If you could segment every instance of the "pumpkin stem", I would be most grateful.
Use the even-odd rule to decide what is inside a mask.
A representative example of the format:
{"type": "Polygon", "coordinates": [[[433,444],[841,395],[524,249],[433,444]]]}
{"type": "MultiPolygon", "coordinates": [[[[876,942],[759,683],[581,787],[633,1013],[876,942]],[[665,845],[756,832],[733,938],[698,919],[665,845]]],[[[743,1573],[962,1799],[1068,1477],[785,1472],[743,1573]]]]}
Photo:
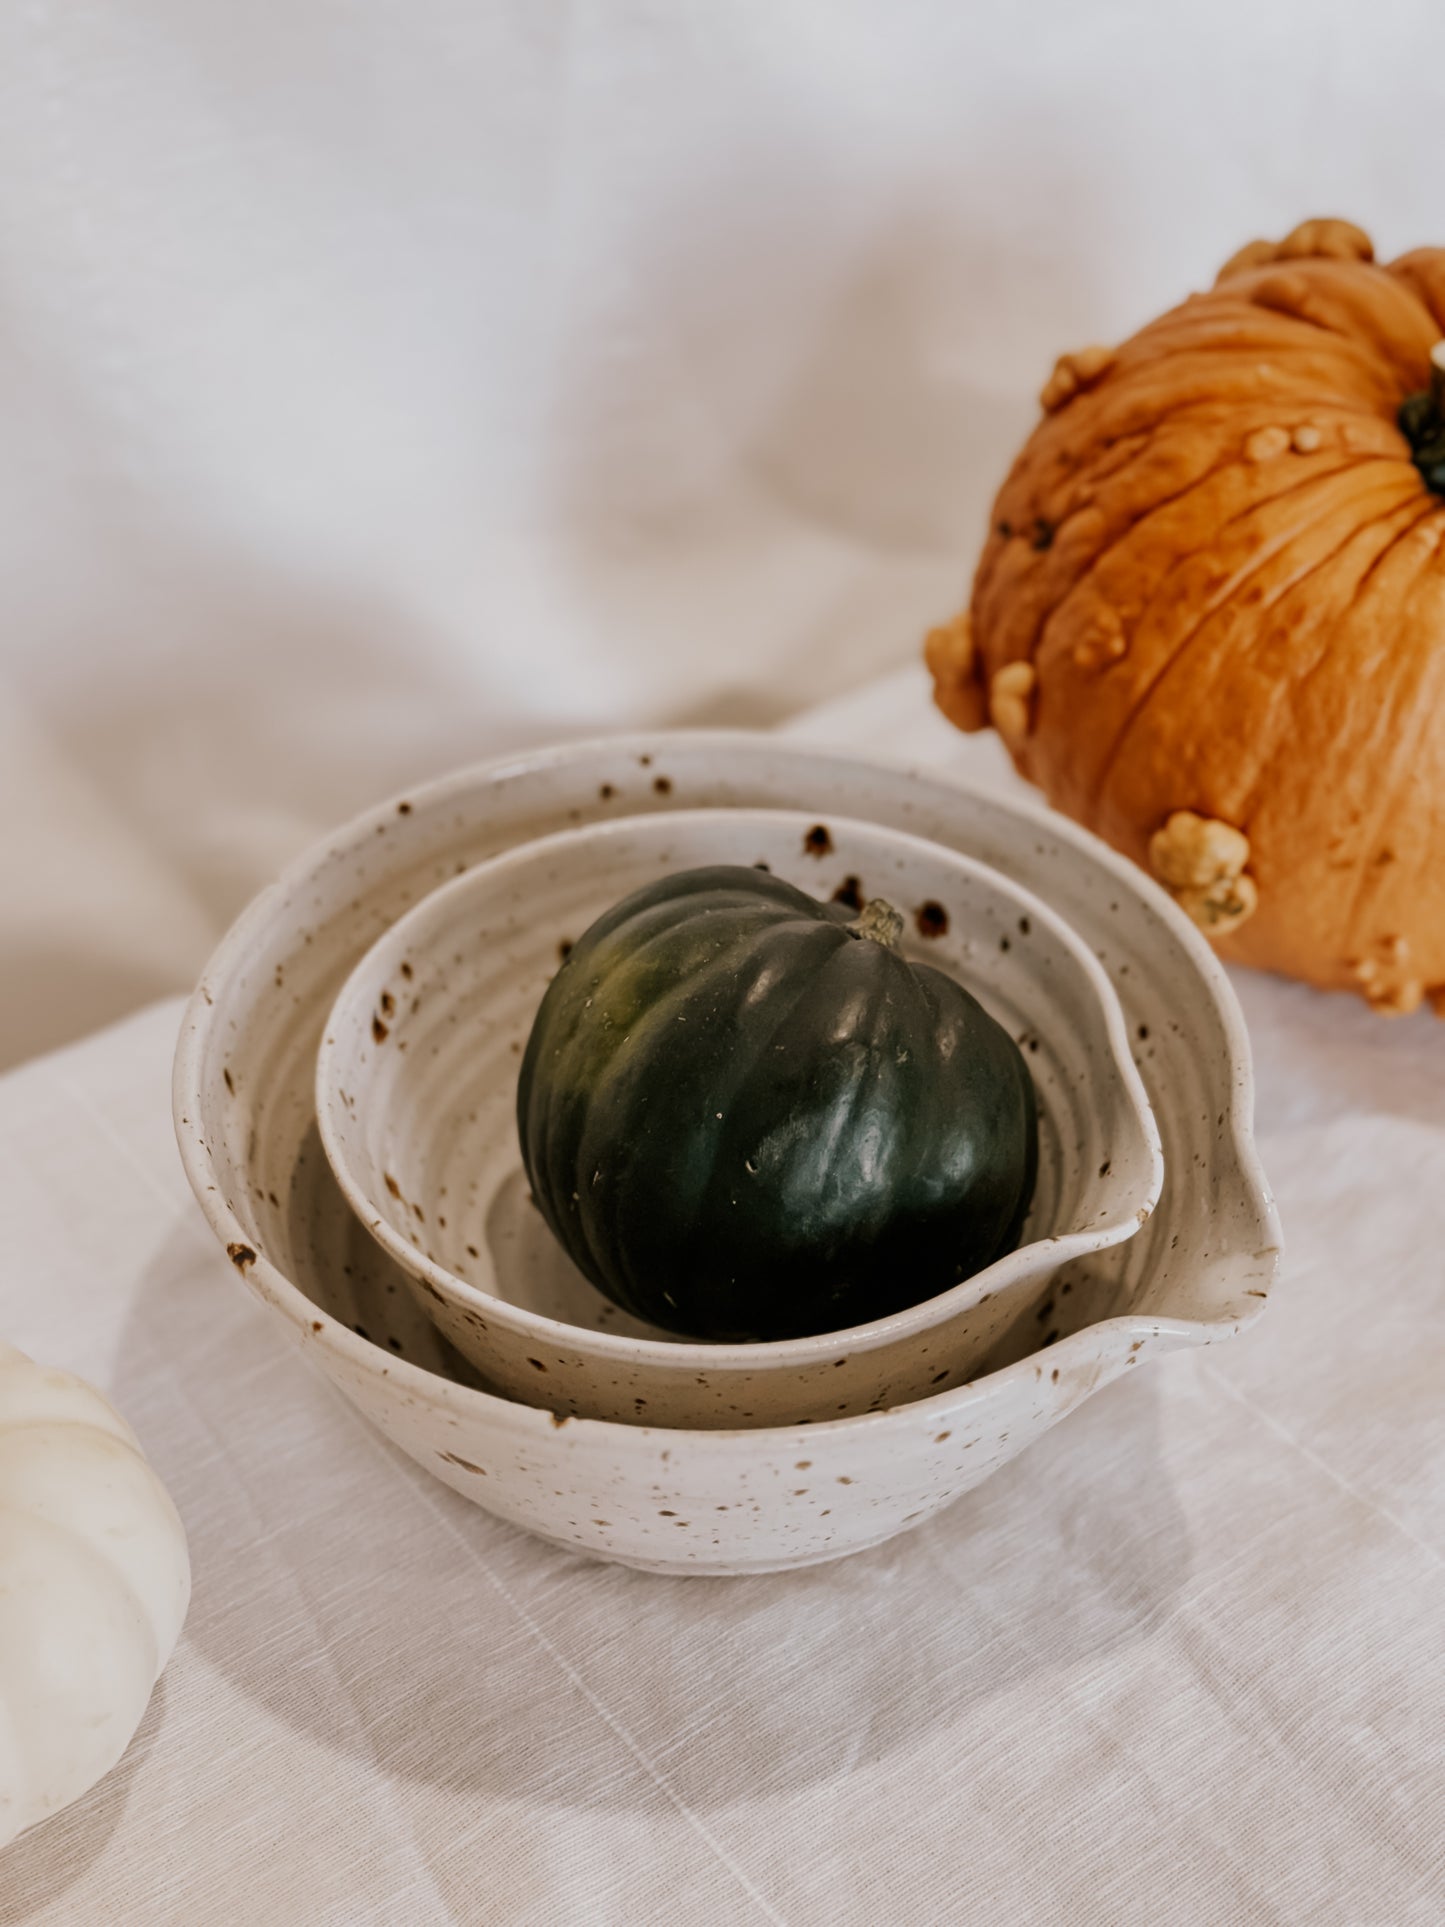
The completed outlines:
{"type": "Polygon", "coordinates": [[[895,948],[903,932],[904,920],[901,914],[883,898],[873,898],[866,902],[859,916],[846,926],[851,935],[875,941],[887,950],[895,948]]]}
{"type": "Polygon", "coordinates": [[[1430,353],[1430,387],[1411,395],[1402,404],[1398,413],[1398,424],[1411,446],[1412,458],[1427,485],[1438,494],[1445,495],[1445,341],[1440,341],[1430,353]]]}

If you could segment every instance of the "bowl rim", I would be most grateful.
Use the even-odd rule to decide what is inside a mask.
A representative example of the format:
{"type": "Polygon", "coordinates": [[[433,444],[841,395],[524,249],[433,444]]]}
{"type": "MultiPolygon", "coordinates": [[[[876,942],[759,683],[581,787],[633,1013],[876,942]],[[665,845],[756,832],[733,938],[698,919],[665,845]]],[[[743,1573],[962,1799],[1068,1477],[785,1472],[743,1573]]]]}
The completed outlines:
{"type": "MultiPolygon", "coordinates": [[[[504,754],[398,791],[312,842],[251,900],[222,936],[183,1012],[172,1072],[173,1121],[187,1181],[224,1252],[237,1247],[251,1254],[243,1274],[247,1286],[291,1325],[297,1343],[319,1345],[368,1382],[386,1375],[394,1389],[463,1422],[473,1415],[535,1447],[560,1436],[574,1450],[592,1448],[651,1458],[659,1439],[688,1442],[690,1453],[749,1461],[769,1443],[890,1430],[901,1420],[932,1424],[965,1411],[1033,1368],[1028,1358],[905,1406],[810,1423],[771,1427],[689,1430],[563,1416],[457,1381],[378,1348],[319,1306],[262,1253],[251,1251],[248,1230],[224,1200],[199,1123],[202,1070],[223,1017],[210,986],[230,977],[269,918],[272,906],[303,883],[321,860],[393,820],[401,802],[442,805],[479,787],[566,764],[591,754],[654,755],[674,742],[716,751],[757,746],[795,756],[801,768],[853,765],[979,799],[1076,849],[1149,905],[1190,955],[1219,1017],[1229,1054],[1230,1092],[1227,1108],[1230,1144],[1265,1232],[1258,1254],[1276,1273],[1284,1244],[1277,1211],[1253,1138],[1254,1071],[1243,1012],[1222,965],[1200,932],[1155,882],[1091,832],[1034,798],[1005,798],[900,759],[859,757],[846,749],[791,743],[766,731],[663,729],[611,732],[504,754]]],[[[1215,1327],[1237,1333],[1258,1318],[1267,1300],[1261,1297],[1238,1317],[1220,1322],[1126,1313],[1068,1335],[1053,1349],[1058,1357],[1082,1352],[1081,1340],[1110,1332],[1121,1338],[1165,1336],[1184,1346],[1204,1342],[1215,1327]]]]}
{"type": "Polygon", "coordinates": [[[412,1279],[426,1282],[447,1301],[535,1341],[572,1349],[598,1362],[688,1373],[786,1370],[830,1366],[840,1345],[856,1356],[945,1325],[1046,1265],[1051,1269],[1125,1241],[1139,1231],[1158,1203],[1165,1167],[1156,1119],[1129,1045],[1124,1015],[1115,988],[1088,944],[1046,901],[993,865],[920,835],[830,811],[827,819],[836,836],[869,835],[987,885],[1054,937],[1083,979],[1121,1100],[1124,1126],[1136,1130],[1146,1160],[1143,1179],[1100,1224],[1030,1239],[944,1291],[878,1319],[791,1339],[717,1344],[632,1336],[578,1327],[502,1298],[470,1282],[430,1256],[394,1223],[385,1205],[372,1194],[338,1131],[339,1019],[354,1030],[372,1004],[373,977],[427,946],[420,934],[455,905],[492,895],[508,873],[526,873],[560,855],[631,835],[662,843],[700,821],[763,824],[792,827],[812,820],[806,810],[744,806],[665,810],[596,819],[511,846],[435,887],[388,927],[357,961],[332,1003],[318,1051],[313,1089],[321,1140],[333,1174],[353,1212],[377,1243],[412,1279]]]}

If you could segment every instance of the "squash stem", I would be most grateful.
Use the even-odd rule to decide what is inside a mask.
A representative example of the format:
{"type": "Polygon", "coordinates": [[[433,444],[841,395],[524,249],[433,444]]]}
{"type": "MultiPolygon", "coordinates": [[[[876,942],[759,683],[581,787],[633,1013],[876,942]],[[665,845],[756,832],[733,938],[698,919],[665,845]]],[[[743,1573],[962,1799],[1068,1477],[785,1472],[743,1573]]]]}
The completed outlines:
{"type": "Polygon", "coordinates": [[[859,915],[846,926],[853,936],[874,941],[886,949],[895,949],[903,931],[904,920],[900,912],[884,899],[875,898],[868,901],[859,915]]]}
{"type": "Polygon", "coordinates": [[[1406,398],[1398,413],[1398,424],[1410,444],[1412,458],[1426,484],[1437,494],[1445,495],[1445,340],[1435,345],[1430,355],[1429,387],[1406,398]]]}

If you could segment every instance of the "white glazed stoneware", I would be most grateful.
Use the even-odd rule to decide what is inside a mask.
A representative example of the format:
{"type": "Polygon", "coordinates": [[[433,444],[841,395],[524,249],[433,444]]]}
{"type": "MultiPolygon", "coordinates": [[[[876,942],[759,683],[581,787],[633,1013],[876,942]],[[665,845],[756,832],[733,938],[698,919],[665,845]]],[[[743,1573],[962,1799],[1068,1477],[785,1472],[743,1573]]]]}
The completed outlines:
{"type": "Polygon", "coordinates": [[[437,889],[374,944],[339,994],[319,1052],[316,1093],[321,1138],[342,1190],[446,1337],[504,1394],[572,1416],[674,1426],[777,1425],[881,1409],[960,1383],[1040,1297],[1057,1269],[1134,1235],[1156,1204],[1163,1170],[1158,1140],[1112,987],[1090,950],[1036,897],[1000,873],[942,846],[884,827],[831,816],[823,839],[811,815],[788,811],[698,810],[606,820],[524,844],[437,889]],[[1040,1170],[1022,1246],[939,1296],[863,1326],[779,1343],[689,1344],[618,1311],[572,1265],[529,1200],[515,1126],[516,1073],[536,1009],[569,943],[629,892],[681,870],[712,864],[760,865],[817,897],[882,895],[907,916],[902,954],[947,970],[978,996],[1021,1046],[1040,1101],[1040,1170]]]}
{"type": "Polygon", "coordinates": [[[188,1179],[237,1275],[337,1387],[391,1440],[465,1497],[561,1546],[655,1571],[724,1574],[802,1566],[871,1546],[950,1504],[1100,1387],[1158,1353],[1231,1337],[1260,1312],[1278,1264],[1279,1224],[1251,1141],[1252,1077],[1247,1039],[1232,989],[1204,940],[1150,880],[1067,819],[964,790],[947,780],[739,733],[681,733],[566,745],[455,774],[369,812],[297,862],[244,912],[214,956],[184,1018],[173,1077],[177,1133],[188,1179]],[[367,947],[436,884],[496,852],[585,819],[677,806],[805,807],[825,823],[832,810],[919,833],[998,866],[1046,899],[1092,946],[1117,988],[1163,1144],[1166,1174],[1158,1208],[1137,1237],[1077,1266],[969,1385],[884,1412],[807,1426],[692,1432],[568,1419],[494,1395],[420,1314],[396,1271],[347,1208],[318,1144],[313,1089],[317,1049],[334,996],[367,947]]]}

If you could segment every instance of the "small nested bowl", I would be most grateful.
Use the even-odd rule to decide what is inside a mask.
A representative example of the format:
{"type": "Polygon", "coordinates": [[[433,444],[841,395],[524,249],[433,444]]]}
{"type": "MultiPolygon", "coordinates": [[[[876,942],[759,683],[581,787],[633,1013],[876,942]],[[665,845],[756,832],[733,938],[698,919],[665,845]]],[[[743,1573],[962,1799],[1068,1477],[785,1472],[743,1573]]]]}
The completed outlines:
{"type": "Polygon", "coordinates": [[[350,1206],[403,1273],[429,1319],[502,1392],[560,1415],[699,1429],[769,1426],[879,1411],[965,1382],[984,1355],[1037,1305],[1058,1268],[1129,1238],[1150,1215],[1163,1181],[1160,1143],[1113,989],[1093,954],[1043,902],[996,870],[940,845],[881,826],[831,816],[822,838],[815,819],[794,811],[725,809],[661,813],[600,822],[523,844],[441,886],[381,936],[344,985],[326,1027],[316,1069],[317,1113],[326,1154],[350,1206]],[[627,1315],[593,1287],[561,1249],[530,1198],[514,1123],[518,1067],[538,1004],[573,939],[629,892],[669,874],[709,864],[760,864],[819,899],[883,896],[907,916],[903,953],[954,974],[1020,1044],[1038,1095],[1040,1158],[1032,1206],[1019,1247],[941,1294],[850,1330],[762,1343],[701,1343],[678,1338],[627,1315]]]}

